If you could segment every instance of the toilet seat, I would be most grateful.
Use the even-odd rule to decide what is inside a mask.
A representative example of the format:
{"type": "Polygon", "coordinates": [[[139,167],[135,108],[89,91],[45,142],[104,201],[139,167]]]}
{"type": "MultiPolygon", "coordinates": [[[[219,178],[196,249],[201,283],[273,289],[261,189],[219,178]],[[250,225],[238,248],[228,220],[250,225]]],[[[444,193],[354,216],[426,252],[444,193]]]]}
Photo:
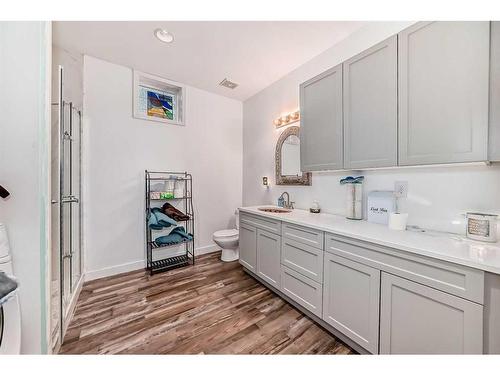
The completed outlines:
{"type": "Polygon", "coordinates": [[[216,231],[213,235],[214,237],[227,239],[231,237],[236,237],[239,235],[239,231],[236,229],[225,229],[227,230],[222,230],[216,231]]]}

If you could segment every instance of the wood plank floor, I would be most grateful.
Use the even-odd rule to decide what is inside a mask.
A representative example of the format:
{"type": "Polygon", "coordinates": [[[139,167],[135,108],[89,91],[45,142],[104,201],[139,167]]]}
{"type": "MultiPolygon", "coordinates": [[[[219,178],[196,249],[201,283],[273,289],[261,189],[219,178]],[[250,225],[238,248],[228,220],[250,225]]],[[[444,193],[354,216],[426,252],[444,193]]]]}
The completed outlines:
{"type": "Polygon", "coordinates": [[[354,351],[244,272],[238,262],[224,263],[219,260],[220,252],[197,257],[195,267],[187,267],[152,276],[141,270],[89,282],[84,285],[60,353],[69,354],[169,354],[275,354],[279,353],[288,354],[350,354],[354,351]]]}

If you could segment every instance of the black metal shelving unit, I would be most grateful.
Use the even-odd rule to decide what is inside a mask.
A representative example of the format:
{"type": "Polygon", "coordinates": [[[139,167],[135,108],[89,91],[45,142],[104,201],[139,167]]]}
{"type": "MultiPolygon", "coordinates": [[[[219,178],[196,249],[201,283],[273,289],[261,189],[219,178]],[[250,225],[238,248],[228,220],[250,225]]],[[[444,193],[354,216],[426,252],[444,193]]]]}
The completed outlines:
{"type": "Polygon", "coordinates": [[[147,258],[147,269],[151,275],[195,263],[194,248],[195,231],[194,228],[194,213],[192,197],[192,175],[187,172],[165,172],[151,171],[145,170],[145,207],[146,211],[145,220],[145,243],[147,258]],[[158,231],[150,229],[148,223],[151,209],[155,207],[159,207],[166,202],[171,202],[172,205],[187,215],[189,219],[182,221],[178,221],[178,224],[183,226],[188,234],[192,234],[192,239],[184,242],[166,245],[157,245],[154,240],[158,231]],[[167,198],[163,199],[151,198],[151,184],[164,182],[165,184],[167,181],[182,182],[184,186],[182,197],[167,198]],[[162,250],[180,248],[184,248],[184,254],[173,254],[169,256],[157,256],[156,253],[162,250]]]}

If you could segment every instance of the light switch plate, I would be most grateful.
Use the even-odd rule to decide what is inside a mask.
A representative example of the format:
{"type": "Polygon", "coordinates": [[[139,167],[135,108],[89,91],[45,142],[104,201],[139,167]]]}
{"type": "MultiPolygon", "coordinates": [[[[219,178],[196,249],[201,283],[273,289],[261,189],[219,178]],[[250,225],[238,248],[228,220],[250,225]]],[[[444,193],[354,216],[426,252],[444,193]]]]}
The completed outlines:
{"type": "Polygon", "coordinates": [[[394,184],[394,193],[397,198],[406,198],[408,193],[408,181],[396,181],[394,184]]]}

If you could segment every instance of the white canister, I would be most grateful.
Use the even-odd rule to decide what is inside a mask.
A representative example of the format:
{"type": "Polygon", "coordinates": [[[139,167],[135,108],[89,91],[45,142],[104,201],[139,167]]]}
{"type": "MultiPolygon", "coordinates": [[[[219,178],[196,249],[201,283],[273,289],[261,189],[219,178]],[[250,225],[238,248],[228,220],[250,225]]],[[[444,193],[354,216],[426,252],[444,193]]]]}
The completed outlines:
{"type": "Polygon", "coordinates": [[[362,210],[362,183],[346,183],[347,189],[347,209],[346,218],[353,220],[362,220],[363,213],[362,210]]]}
{"type": "Polygon", "coordinates": [[[476,240],[488,242],[497,242],[497,215],[490,214],[474,213],[471,212],[466,214],[466,220],[467,224],[466,231],[466,236],[471,239],[476,240]]]}
{"type": "Polygon", "coordinates": [[[389,221],[388,225],[389,229],[394,230],[398,230],[402,231],[406,230],[407,223],[408,219],[408,213],[396,213],[394,212],[389,214],[389,221]]]}
{"type": "Polygon", "coordinates": [[[182,188],[176,188],[174,191],[174,198],[183,198],[184,196],[184,189],[182,188]]]}

